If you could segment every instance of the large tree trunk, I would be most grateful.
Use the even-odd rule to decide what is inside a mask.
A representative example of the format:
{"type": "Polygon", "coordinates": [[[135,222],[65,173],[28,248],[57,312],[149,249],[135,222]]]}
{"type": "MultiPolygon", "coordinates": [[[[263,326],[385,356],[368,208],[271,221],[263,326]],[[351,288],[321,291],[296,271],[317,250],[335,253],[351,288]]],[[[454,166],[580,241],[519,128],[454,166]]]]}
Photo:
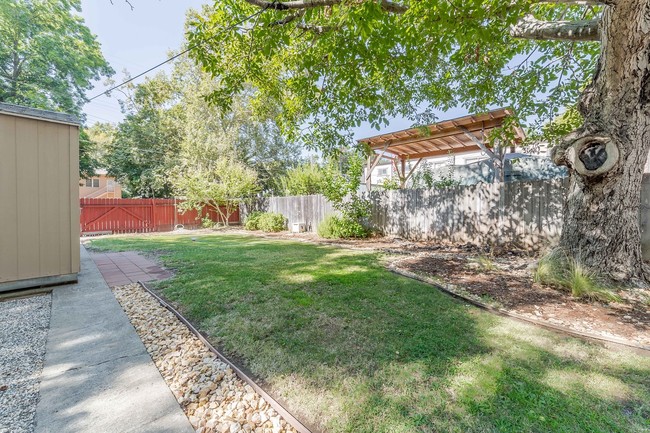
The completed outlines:
{"type": "Polygon", "coordinates": [[[644,279],[639,223],[640,192],[644,166],[650,150],[650,0],[619,0],[616,5],[606,7],[601,24],[602,49],[598,69],[592,83],[583,93],[579,106],[585,120],[584,126],[566,138],[563,144],[554,150],[554,161],[570,168],[570,185],[564,211],[564,224],[559,246],[568,256],[617,281],[636,281],[644,279]]]}

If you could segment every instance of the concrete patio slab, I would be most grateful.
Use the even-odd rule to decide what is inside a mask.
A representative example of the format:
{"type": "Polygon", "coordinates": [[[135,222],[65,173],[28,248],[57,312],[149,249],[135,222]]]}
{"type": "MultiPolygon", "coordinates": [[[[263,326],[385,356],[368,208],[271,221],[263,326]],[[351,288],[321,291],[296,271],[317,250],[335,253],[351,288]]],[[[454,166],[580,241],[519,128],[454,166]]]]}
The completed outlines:
{"type": "Polygon", "coordinates": [[[52,306],[50,327],[40,388],[40,398],[36,412],[35,433],[50,433],[104,432],[108,433],[147,432],[192,433],[194,430],[155,366],[141,341],[107,285],[94,262],[82,246],[79,283],[55,288],[52,294],[52,306]]]}
{"type": "Polygon", "coordinates": [[[135,252],[111,252],[107,253],[89,253],[91,257],[109,286],[111,287],[133,283],[140,281],[145,282],[170,278],[172,273],[153,262],[135,252]]]}

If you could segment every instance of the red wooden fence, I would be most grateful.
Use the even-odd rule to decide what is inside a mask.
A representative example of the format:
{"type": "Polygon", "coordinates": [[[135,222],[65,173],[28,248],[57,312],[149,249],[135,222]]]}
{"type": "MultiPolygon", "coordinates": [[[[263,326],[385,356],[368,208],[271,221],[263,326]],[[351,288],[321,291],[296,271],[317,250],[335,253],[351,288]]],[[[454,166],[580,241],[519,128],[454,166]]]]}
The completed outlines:
{"type": "MultiPolygon", "coordinates": [[[[176,207],[182,201],[173,199],[114,199],[80,198],[80,225],[82,234],[101,232],[124,233],[170,231],[180,224],[187,228],[193,228],[201,226],[201,219],[207,215],[212,221],[223,222],[223,218],[214,210],[203,210],[199,216],[197,211],[193,210],[182,213],[176,207]]],[[[239,223],[239,217],[238,210],[229,217],[229,223],[239,223]]]]}

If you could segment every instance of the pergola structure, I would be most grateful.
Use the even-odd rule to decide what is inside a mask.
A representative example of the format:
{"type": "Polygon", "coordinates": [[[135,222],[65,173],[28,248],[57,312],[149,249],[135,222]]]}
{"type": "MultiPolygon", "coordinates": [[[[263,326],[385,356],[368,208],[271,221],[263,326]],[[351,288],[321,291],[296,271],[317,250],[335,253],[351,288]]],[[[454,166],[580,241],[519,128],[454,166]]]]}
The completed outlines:
{"type": "MultiPolygon", "coordinates": [[[[494,152],[485,145],[488,136],[494,129],[502,127],[506,118],[513,115],[512,109],[502,108],[482,114],[465,116],[436,123],[423,128],[413,128],[357,140],[361,143],[367,144],[373,152],[368,158],[365,178],[367,190],[371,190],[371,173],[381,159],[390,159],[403,187],[423,159],[470,151],[482,151],[491,156],[495,156],[494,152]],[[416,162],[407,172],[406,166],[407,160],[416,162]]],[[[503,148],[514,146],[522,141],[525,137],[522,127],[516,126],[514,132],[514,142],[506,144],[503,148]]]]}

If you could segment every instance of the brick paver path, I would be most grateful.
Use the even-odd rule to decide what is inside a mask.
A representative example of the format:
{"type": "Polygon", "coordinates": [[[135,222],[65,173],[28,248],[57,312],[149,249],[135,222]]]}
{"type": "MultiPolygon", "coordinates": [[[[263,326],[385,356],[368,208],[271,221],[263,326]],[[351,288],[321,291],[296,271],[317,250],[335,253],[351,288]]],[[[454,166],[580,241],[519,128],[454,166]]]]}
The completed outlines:
{"type": "Polygon", "coordinates": [[[114,252],[109,253],[91,253],[91,256],[109,287],[124,285],[135,282],[140,281],[144,282],[149,281],[166,279],[172,276],[171,272],[162,268],[155,263],[149,260],[135,252],[114,252]]]}

